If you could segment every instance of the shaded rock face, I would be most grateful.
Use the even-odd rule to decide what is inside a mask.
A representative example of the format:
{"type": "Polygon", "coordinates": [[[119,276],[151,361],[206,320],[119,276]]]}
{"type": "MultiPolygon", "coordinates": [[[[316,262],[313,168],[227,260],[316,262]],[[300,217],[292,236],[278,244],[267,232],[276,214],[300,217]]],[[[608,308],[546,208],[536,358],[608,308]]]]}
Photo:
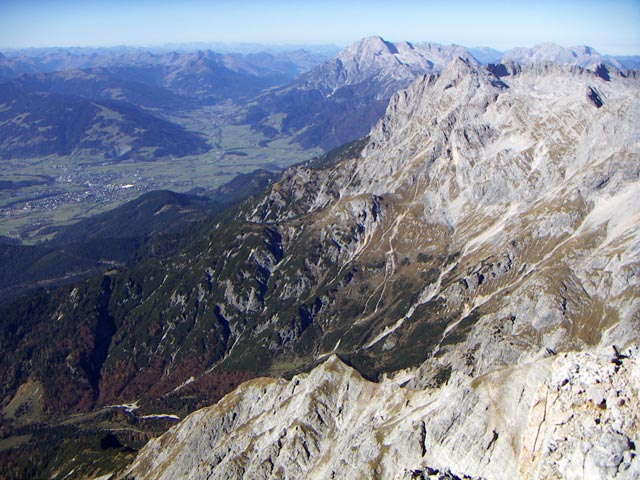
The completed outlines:
{"type": "Polygon", "coordinates": [[[640,438],[639,392],[640,366],[637,360],[638,349],[616,356],[612,350],[564,354],[497,371],[471,381],[456,375],[443,389],[412,390],[398,386],[393,380],[372,384],[334,356],[308,374],[294,377],[291,381],[260,379],[248,382],[214,406],[196,412],[179,425],[146,446],[126,474],[138,479],[207,478],[544,478],[637,478],[640,468],[636,447],[640,438]]]}

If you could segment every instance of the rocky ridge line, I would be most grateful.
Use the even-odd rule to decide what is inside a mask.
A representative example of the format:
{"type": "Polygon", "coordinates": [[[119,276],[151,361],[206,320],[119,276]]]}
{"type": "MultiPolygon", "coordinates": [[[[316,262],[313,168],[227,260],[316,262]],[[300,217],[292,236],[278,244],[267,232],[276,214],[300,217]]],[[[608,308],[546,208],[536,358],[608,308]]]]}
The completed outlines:
{"type": "Polygon", "coordinates": [[[637,348],[623,352],[595,350],[568,353],[496,371],[472,380],[454,381],[440,389],[412,390],[400,387],[394,379],[375,384],[363,379],[358,373],[333,356],[311,372],[289,380],[259,379],[246,383],[216,405],[196,412],[158,439],[150,441],[125,474],[137,479],[206,478],[497,478],[601,478],[632,479],[640,474],[636,445],[640,442],[640,367],[637,348]]]}

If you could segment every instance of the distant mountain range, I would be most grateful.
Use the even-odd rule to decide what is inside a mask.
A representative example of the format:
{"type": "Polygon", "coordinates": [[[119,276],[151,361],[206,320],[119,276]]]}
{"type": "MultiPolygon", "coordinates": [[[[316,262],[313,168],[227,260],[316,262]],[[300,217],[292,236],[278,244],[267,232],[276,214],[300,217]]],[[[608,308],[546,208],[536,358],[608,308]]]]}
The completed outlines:
{"type": "Polygon", "coordinates": [[[501,51],[487,47],[475,47],[467,49],[482,64],[506,62],[513,62],[523,64],[545,61],[555,63],[577,65],[584,67],[589,67],[602,63],[620,69],[636,69],[640,67],[640,56],[614,56],[601,54],[591,47],[585,46],[564,47],[548,42],[536,45],[530,48],[514,48],[507,51],[501,51]]]}
{"type": "MultiPolygon", "coordinates": [[[[268,87],[285,83],[321,62],[324,57],[303,51],[270,54],[265,52],[245,55],[237,54],[221,54],[209,51],[155,54],[145,51],[135,51],[119,54],[75,54],[61,50],[32,57],[0,57],[0,80],[9,81],[25,75],[35,78],[58,93],[66,93],[93,98],[99,90],[108,91],[111,97],[122,100],[122,90],[126,91],[134,83],[138,92],[141,86],[153,90],[147,94],[157,97],[179,95],[187,102],[189,97],[196,97],[199,103],[210,103],[222,100],[252,97],[268,87]]],[[[124,98],[138,105],[139,98],[124,98]]]]}
{"type": "MultiPolygon", "coordinates": [[[[322,62],[327,56],[299,49],[291,51],[269,53],[264,51],[244,54],[236,53],[216,53],[209,50],[201,50],[185,52],[160,52],[154,53],[147,50],[131,49],[76,50],[71,48],[46,50],[18,51],[11,55],[0,55],[0,80],[9,80],[22,74],[45,73],[67,70],[122,67],[132,67],[138,69],[155,67],[153,82],[162,84],[162,77],[176,71],[191,67],[197,62],[206,59],[209,63],[206,67],[226,68],[236,73],[265,77],[282,77],[292,79],[322,62]]],[[[149,75],[141,77],[149,79],[149,75]]]]}
{"type": "Polygon", "coordinates": [[[323,57],[303,51],[248,54],[220,54],[208,51],[156,54],[138,51],[110,52],[103,55],[56,50],[41,52],[36,56],[0,57],[0,77],[7,81],[0,85],[0,103],[7,107],[0,110],[0,158],[17,158],[85,153],[102,158],[120,160],[132,158],[144,160],[170,156],[179,157],[204,153],[211,148],[202,137],[159,116],[162,111],[171,113],[231,99],[238,101],[254,96],[269,87],[286,83],[307,69],[317,64],[323,57]]]}
{"type": "Polygon", "coordinates": [[[166,121],[131,104],[118,101],[93,101],[81,97],[48,92],[18,82],[0,85],[0,104],[5,105],[0,111],[0,158],[32,158],[55,154],[59,155],[84,154],[103,159],[124,160],[132,157],[143,160],[151,160],[172,155],[178,157],[203,153],[209,150],[209,146],[201,136],[173,123],[166,121]]]}
{"type": "Polygon", "coordinates": [[[502,62],[511,62],[525,65],[533,63],[548,62],[559,64],[574,65],[586,68],[592,68],[600,64],[604,64],[615,68],[621,70],[625,68],[623,64],[614,57],[606,56],[602,55],[589,46],[580,46],[565,48],[553,43],[543,43],[530,48],[515,48],[507,52],[501,59],[502,62]]]}
{"type": "Polygon", "coordinates": [[[209,148],[201,137],[158,116],[162,112],[170,113],[231,100],[245,109],[241,121],[270,137],[290,138],[307,148],[318,147],[328,150],[361,137],[381,118],[392,95],[422,75],[438,72],[458,56],[473,63],[509,62],[523,64],[544,61],[590,67],[603,63],[621,70],[627,65],[638,65],[638,57],[617,58],[602,55],[587,46],[566,48],[548,42],[530,48],[517,48],[505,53],[486,48],[467,49],[456,45],[445,46],[432,43],[389,42],[379,37],[370,37],[354,43],[326,61],[322,54],[303,51],[219,54],[211,51],[154,53],[135,49],[111,49],[95,51],[58,49],[17,52],[10,56],[0,54],[0,94],[3,104],[12,105],[0,111],[0,157],[5,158],[90,152],[103,158],[131,158],[150,159],[171,155],[178,157],[206,152],[209,148]]]}

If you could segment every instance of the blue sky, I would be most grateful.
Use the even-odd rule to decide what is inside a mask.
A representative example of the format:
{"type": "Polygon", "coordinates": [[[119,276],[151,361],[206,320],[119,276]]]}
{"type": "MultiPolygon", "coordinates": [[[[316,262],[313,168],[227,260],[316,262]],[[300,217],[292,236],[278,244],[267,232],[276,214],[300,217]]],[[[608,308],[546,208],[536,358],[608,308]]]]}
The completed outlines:
{"type": "Polygon", "coordinates": [[[287,44],[328,44],[345,45],[365,36],[380,35],[389,40],[432,41],[442,43],[456,43],[467,46],[489,46],[503,50],[516,46],[531,46],[537,43],[549,41],[566,46],[586,44],[605,54],[640,54],[640,0],[579,1],[575,0],[532,1],[504,0],[481,1],[461,0],[438,1],[394,0],[317,1],[195,0],[0,0],[0,49],[29,47],[64,46],[160,45],[170,43],[197,42],[247,42],[287,44]]]}

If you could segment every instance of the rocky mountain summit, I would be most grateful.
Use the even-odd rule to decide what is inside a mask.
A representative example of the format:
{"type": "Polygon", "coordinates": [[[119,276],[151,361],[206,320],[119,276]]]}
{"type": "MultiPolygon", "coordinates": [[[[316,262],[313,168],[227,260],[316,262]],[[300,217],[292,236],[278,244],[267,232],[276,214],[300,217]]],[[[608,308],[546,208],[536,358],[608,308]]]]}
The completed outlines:
{"type": "Polygon", "coordinates": [[[433,43],[413,44],[406,42],[391,43],[378,36],[373,36],[357,41],[317,67],[302,75],[291,84],[267,93],[257,98],[256,103],[249,111],[247,120],[263,128],[274,129],[295,134],[297,141],[303,145],[319,145],[327,150],[356,139],[366,134],[384,113],[391,96],[400,89],[407,87],[420,75],[440,71],[455,58],[461,57],[472,63],[478,63],[465,48],[455,45],[445,46],[433,43]]]}
{"type": "Polygon", "coordinates": [[[359,40],[341,51],[335,56],[302,75],[290,84],[260,95],[249,108],[245,120],[264,132],[285,132],[293,135],[297,142],[305,146],[319,146],[327,150],[365,135],[383,115],[391,96],[399,90],[407,87],[421,75],[440,72],[455,59],[460,58],[473,65],[479,64],[472,51],[484,62],[523,65],[546,63],[578,66],[594,70],[600,64],[620,71],[626,68],[621,61],[611,56],[601,54],[589,46],[564,47],[553,43],[542,43],[530,48],[514,48],[503,54],[495,50],[484,48],[467,49],[458,45],[442,45],[435,43],[390,42],[377,35],[359,40]]]}
{"type": "Polygon", "coordinates": [[[364,82],[375,82],[383,87],[375,90],[377,98],[388,98],[399,89],[398,86],[406,86],[414,81],[419,75],[443,70],[454,58],[462,58],[473,63],[478,63],[464,47],[453,45],[445,46],[434,43],[421,43],[414,45],[408,42],[389,42],[378,36],[373,36],[358,41],[343,50],[335,57],[325,62],[303,76],[300,82],[307,88],[316,88],[326,95],[331,95],[339,88],[364,82]]]}
{"type": "MultiPolygon", "coordinates": [[[[288,171],[264,196],[239,214],[246,227],[225,257],[245,259],[236,270],[246,280],[255,269],[260,277],[239,285],[210,262],[210,254],[184,268],[205,270],[210,282],[225,286],[224,297],[213,301],[230,328],[225,362],[274,357],[273,369],[313,361],[322,365],[289,381],[260,379],[249,382],[214,406],[198,411],[145,448],[125,475],[135,478],[237,478],[372,478],[637,478],[640,468],[637,457],[640,318],[640,83],[605,67],[595,70],[544,63],[518,67],[497,64],[486,69],[457,58],[440,74],[425,75],[392,98],[387,113],[371,132],[362,152],[323,170],[302,166],[288,171]],[[379,383],[366,381],[343,361],[379,383]]],[[[178,297],[187,316],[196,291],[199,311],[210,300],[202,287],[172,284],[172,299],[178,297]]]]}

